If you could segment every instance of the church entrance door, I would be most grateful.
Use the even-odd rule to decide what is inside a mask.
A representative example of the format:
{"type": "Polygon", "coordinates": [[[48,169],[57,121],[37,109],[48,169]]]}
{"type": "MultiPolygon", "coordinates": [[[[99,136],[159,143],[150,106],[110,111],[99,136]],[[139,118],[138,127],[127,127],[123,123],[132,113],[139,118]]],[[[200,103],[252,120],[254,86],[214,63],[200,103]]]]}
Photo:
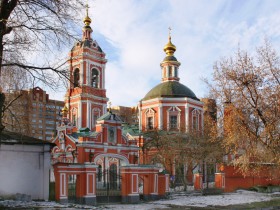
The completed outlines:
{"type": "Polygon", "coordinates": [[[97,202],[100,203],[117,202],[121,202],[121,175],[120,175],[116,164],[111,164],[110,167],[102,171],[99,171],[97,175],[96,186],[96,190],[97,202]]]}

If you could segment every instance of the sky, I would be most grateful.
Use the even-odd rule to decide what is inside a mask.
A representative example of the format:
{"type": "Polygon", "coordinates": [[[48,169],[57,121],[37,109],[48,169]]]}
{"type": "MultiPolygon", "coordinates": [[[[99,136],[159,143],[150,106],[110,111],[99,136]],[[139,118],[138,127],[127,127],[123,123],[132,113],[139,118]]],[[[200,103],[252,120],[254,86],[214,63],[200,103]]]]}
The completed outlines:
{"type": "MultiPolygon", "coordinates": [[[[233,56],[238,48],[252,52],[259,46],[264,43],[264,39],[268,39],[272,45],[279,53],[280,45],[280,0],[213,0],[209,1],[201,0],[88,0],[89,7],[89,15],[92,20],[91,26],[93,30],[92,38],[96,40],[106,54],[108,61],[106,67],[106,84],[107,96],[113,105],[134,106],[155,86],[161,82],[161,73],[160,62],[164,59],[165,55],[163,48],[168,41],[168,28],[171,27],[172,43],[178,48],[174,55],[181,64],[179,71],[180,82],[188,87],[200,98],[208,96],[209,91],[202,78],[211,79],[214,63],[224,57],[233,56]]],[[[59,98],[59,94],[65,90],[55,93],[50,93],[51,98],[59,98]]]]}

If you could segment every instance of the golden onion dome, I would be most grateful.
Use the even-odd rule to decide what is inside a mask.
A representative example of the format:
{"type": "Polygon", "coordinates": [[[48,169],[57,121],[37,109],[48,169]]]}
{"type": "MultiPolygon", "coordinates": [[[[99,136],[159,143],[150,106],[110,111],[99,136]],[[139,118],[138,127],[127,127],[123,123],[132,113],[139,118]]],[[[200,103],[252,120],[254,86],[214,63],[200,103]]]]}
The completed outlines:
{"type": "Polygon", "coordinates": [[[168,43],[165,45],[163,51],[164,49],[164,51],[167,55],[168,56],[173,56],[173,55],[176,50],[176,46],[173,44],[172,44],[171,40],[171,36],[169,35],[168,39],[169,39],[168,43]]]}
{"type": "Polygon", "coordinates": [[[89,7],[87,3],[86,6],[86,18],[85,16],[83,23],[84,21],[85,26],[89,26],[91,22],[91,19],[88,15],[88,9],[89,7]]]}
{"type": "Polygon", "coordinates": [[[62,114],[64,115],[68,113],[68,109],[65,105],[62,109],[62,114]]]}
{"type": "Polygon", "coordinates": [[[88,16],[88,14],[84,19],[84,21],[83,21],[85,25],[85,26],[89,26],[91,24],[91,20],[88,16]]]}

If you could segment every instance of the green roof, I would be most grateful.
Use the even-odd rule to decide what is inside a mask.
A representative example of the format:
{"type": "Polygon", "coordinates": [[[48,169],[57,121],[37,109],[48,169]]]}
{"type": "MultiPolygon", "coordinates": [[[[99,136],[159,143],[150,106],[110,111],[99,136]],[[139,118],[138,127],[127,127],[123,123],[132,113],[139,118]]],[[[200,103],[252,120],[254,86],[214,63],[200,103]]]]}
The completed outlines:
{"type": "Polygon", "coordinates": [[[123,124],[122,127],[122,133],[123,135],[130,134],[132,136],[138,136],[140,135],[139,126],[137,125],[133,125],[123,124]]]}
{"type": "Polygon", "coordinates": [[[76,139],[78,139],[80,137],[96,137],[98,133],[99,132],[74,132],[76,133],[72,133],[71,136],[76,139]]]}
{"type": "Polygon", "coordinates": [[[108,112],[106,113],[97,119],[97,121],[106,120],[112,120],[120,122],[123,122],[121,118],[117,115],[110,112],[108,112]]]}
{"type": "Polygon", "coordinates": [[[89,132],[91,130],[87,127],[83,127],[79,129],[79,132],[89,132]]]}
{"type": "Polygon", "coordinates": [[[184,85],[176,81],[166,81],[168,82],[163,82],[151,89],[142,100],[142,101],[161,97],[173,98],[177,98],[184,97],[191,98],[195,100],[199,100],[193,92],[193,91],[184,85]]]}

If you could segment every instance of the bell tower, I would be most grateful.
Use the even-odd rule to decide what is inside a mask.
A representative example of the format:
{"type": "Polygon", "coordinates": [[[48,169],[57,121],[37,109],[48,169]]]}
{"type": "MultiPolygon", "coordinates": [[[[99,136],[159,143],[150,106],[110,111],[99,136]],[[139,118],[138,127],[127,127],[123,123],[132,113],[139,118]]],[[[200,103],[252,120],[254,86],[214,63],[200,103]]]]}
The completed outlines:
{"type": "Polygon", "coordinates": [[[96,40],[92,39],[91,19],[88,15],[88,5],[86,5],[86,16],[83,21],[84,23],[82,40],[75,43],[69,54],[69,64],[70,78],[69,87],[65,96],[65,104],[69,111],[69,118],[73,124],[77,129],[88,128],[91,130],[95,130],[96,120],[106,112],[108,98],[106,97],[105,80],[105,68],[107,61],[105,57],[106,56],[99,45],[96,40]]]}

